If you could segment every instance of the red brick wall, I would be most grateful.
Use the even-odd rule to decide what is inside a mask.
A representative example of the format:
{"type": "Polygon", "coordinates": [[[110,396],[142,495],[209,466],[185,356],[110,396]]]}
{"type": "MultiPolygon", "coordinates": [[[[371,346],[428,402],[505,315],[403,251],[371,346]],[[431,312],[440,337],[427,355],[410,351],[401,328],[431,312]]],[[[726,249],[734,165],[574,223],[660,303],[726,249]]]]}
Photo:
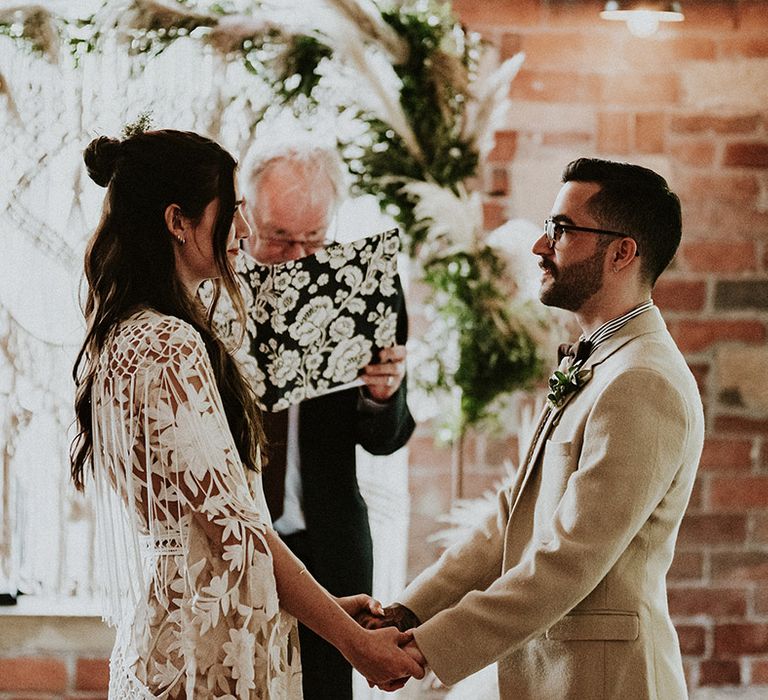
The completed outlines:
{"type": "MultiPolygon", "coordinates": [[[[638,162],[661,171],[681,198],[684,210],[684,241],[675,261],[656,287],[655,298],[699,382],[706,410],[707,437],[696,488],[680,533],[677,556],[669,576],[669,604],[679,631],[690,685],[768,685],[768,378],[768,103],[768,9],[764,2],[684,2],[685,22],[665,27],[650,39],[632,38],[624,25],[598,19],[601,2],[554,0],[457,0],[453,3],[465,23],[499,48],[502,58],[524,50],[527,59],[512,87],[513,109],[485,168],[486,212],[489,229],[510,216],[544,220],[557,190],[559,170],[572,158],[587,155],[638,162]],[[539,183],[551,182],[551,190],[540,193],[539,183]]],[[[438,549],[426,542],[426,535],[442,526],[434,518],[447,510],[450,452],[433,449],[429,432],[422,426],[412,443],[412,507],[411,576],[435,558],[438,549]]],[[[506,454],[516,463],[516,445],[473,436],[466,451],[469,497],[480,494],[502,475],[501,461],[506,454]]]]}
{"type": "Polygon", "coordinates": [[[32,654],[7,658],[0,658],[0,700],[106,700],[108,684],[108,660],[103,658],[82,658],[70,653],[62,654],[32,654]]]}

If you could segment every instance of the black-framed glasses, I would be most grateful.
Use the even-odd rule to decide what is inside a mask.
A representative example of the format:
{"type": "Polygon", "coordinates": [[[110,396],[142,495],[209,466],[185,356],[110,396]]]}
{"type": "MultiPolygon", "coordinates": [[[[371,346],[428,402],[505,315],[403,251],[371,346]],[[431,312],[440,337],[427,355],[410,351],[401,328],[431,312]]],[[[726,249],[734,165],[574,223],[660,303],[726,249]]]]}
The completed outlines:
{"type": "Polygon", "coordinates": [[[608,235],[625,238],[635,238],[628,234],[609,230],[578,226],[561,223],[556,221],[550,217],[544,221],[544,234],[546,237],[550,248],[554,248],[555,245],[565,231],[577,231],[608,235]]]}

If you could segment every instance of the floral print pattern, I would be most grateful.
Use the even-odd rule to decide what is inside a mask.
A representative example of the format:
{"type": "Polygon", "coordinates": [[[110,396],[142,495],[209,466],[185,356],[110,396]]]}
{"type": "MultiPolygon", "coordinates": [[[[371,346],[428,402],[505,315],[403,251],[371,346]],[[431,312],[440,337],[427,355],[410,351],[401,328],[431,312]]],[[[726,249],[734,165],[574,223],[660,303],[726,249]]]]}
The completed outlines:
{"type": "MultiPolygon", "coordinates": [[[[249,258],[241,257],[238,272],[244,282],[248,317],[245,346],[238,352],[264,409],[280,411],[293,403],[317,396],[355,379],[360,369],[371,361],[380,349],[394,344],[398,308],[401,302],[396,282],[398,253],[400,245],[397,229],[346,244],[333,243],[306,258],[272,266],[263,266],[249,258]]],[[[215,322],[222,337],[232,339],[239,334],[232,313],[217,315],[215,322]]]]}
{"type": "Polygon", "coordinates": [[[101,553],[105,559],[107,618],[118,627],[110,668],[110,700],[165,698],[207,698],[222,700],[294,700],[301,697],[301,680],[295,620],[280,610],[271,556],[263,533],[270,524],[259,473],[243,468],[226,420],[206,350],[200,336],[188,323],[144,309],[122,323],[110,338],[98,360],[93,392],[94,474],[101,553]]]}

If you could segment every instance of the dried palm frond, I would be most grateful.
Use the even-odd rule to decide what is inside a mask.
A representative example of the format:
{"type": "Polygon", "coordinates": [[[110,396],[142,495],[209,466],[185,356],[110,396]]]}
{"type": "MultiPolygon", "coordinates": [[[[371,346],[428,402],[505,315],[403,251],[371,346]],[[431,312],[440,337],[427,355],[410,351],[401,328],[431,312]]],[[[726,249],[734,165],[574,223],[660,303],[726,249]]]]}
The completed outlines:
{"type": "Polygon", "coordinates": [[[60,42],[60,36],[55,24],[53,11],[50,4],[36,3],[0,2],[0,24],[10,25],[17,24],[22,24],[21,36],[28,40],[35,50],[45,55],[50,61],[55,62],[58,58],[60,42]]]}
{"type": "MultiPolygon", "coordinates": [[[[505,486],[505,482],[500,481],[478,498],[456,500],[448,513],[438,516],[437,520],[449,526],[438,531],[428,537],[428,541],[437,543],[442,547],[446,549],[464,540],[470,532],[483,523],[498,507],[498,492],[505,486]]],[[[505,465],[510,475],[514,469],[510,462],[506,461],[505,465]]]]}
{"type": "Polygon", "coordinates": [[[4,112],[11,117],[15,124],[21,125],[21,120],[20,115],[8,83],[2,73],[0,73],[0,105],[4,104],[4,112]]]}
{"type": "Polygon", "coordinates": [[[432,82],[435,87],[438,98],[438,104],[443,114],[444,120],[448,121],[450,117],[448,103],[456,94],[467,95],[469,84],[467,71],[460,57],[437,49],[430,57],[430,71],[432,82]]]}
{"type": "MultiPolygon", "coordinates": [[[[471,99],[467,107],[467,116],[463,131],[463,137],[475,143],[482,159],[493,147],[493,135],[503,124],[510,102],[508,98],[511,82],[519,70],[524,60],[524,54],[519,53],[504,62],[486,77],[482,77],[483,71],[481,66],[480,76],[474,81],[470,89],[471,99]]],[[[492,59],[486,58],[486,63],[492,59]]]]}
{"type": "Polygon", "coordinates": [[[525,219],[511,219],[488,234],[486,238],[486,243],[500,253],[506,262],[509,273],[509,278],[515,283],[515,289],[508,292],[510,296],[522,301],[538,299],[541,272],[537,264],[537,258],[530,253],[531,247],[541,234],[541,228],[530,221],[525,219]]]}
{"type": "Polygon", "coordinates": [[[242,46],[244,41],[257,38],[271,31],[279,31],[283,37],[289,37],[286,27],[275,22],[273,17],[263,13],[249,15],[237,14],[225,15],[220,17],[206,38],[207,42],[223,53],[227,53],[237,50],[242,46]]]}
{"type": "Polygon", "coordinates": [[[135,0],[131,9],[126,15],[126,26],[151,30],[155,30],[170,27],[181,28],[191,31],[199,26],[214,27],[220,19],[214,15],[193,10],[187,6],[173,0],[135,0]]]}
{"type": "Polygon", "coordinates": [[[419,162],[423,161],[422,150],[405,113],[400,103],[400,93],[402,83],[388,59],[380,52],[368,50],[361,43],[350,41],[340,51],[337,47],[336,60],[319,64],[317,71],[321,76],[321,86],[327,91],[337,104],[356,105],[366,112],[379,119],[393,129],[402,140],[411,155],[419,162]]]}
{"type": "Polygon", "coordinates": [[[384,48],[393,62],[397,64],[403,64],[407,59],[409,51],[407,44],[390,25],[383,20],[381,13],[374,3],[369,0],[326,0],[330,7],[334,7],[365,35],[369,41],[384,48]]]}
{"type": "Polygon", "coordinates": [[[401,191],[416,200],[414,214],[417,221],[417,227],[428,230],[424,253],[429,256],[434,248],[440,249],[440,256],[447,256],[459,251],[470,251],[477,245],[477,237],[482,228],[483,218],[481,196],[477,193],[468,194],[462,189],[459,196],[448,188],[429,182],[413,181],[402,186],[401,191]]]}

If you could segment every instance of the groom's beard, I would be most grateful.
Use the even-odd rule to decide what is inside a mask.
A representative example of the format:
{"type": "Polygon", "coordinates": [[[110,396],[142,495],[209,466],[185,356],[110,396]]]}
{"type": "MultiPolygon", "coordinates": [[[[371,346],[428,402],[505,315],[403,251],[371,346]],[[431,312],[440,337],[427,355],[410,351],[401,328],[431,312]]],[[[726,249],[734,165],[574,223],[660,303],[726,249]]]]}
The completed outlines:
{"type": "Polygon", "coordinates": [[[603,282],[603,267],[607,246],[600,246],[591,257],[579,262],[559,267],[548,260],[542,259],[539,265],[550,273],[551,279],[548,286],[542,286],[539,295],[541,301],[546,305],[574,312],[579,310],[590,298],[602,288],[603,282]]]}

